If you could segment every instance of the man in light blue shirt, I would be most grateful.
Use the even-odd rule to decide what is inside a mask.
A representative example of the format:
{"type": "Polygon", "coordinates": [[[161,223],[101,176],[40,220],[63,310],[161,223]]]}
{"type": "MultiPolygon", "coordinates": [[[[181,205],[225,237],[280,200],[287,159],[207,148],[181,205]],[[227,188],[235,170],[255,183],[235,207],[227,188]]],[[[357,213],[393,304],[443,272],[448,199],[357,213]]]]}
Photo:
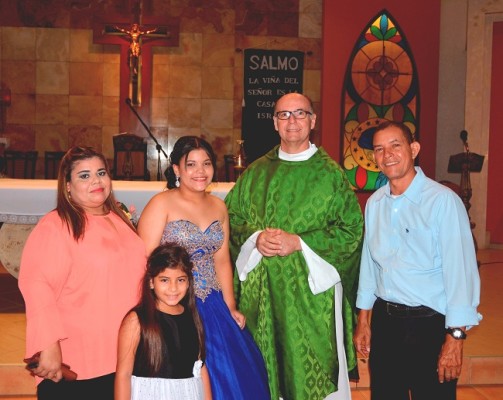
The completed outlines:
{"type": "Polygon", "coordinates": [[[480,317],[477,311],[480,294],[480,283],[473,239],[466,210],[460,198],[451,190],[425,176],[420,167],[414,167],[414,161],[421,148],[406,125],[392,121],[386,121],[377,127],[373,137],[374,158],[381,171],[388,179],[388,183],[375,192],[368,200],[365,211],[365,233],[357,300],[359,311],[357,328],[353,340],[358,351],[369,358],[372,400],[409,400],[409,390],[413,400],[422,399],[437,399],[448,400],[456,398],[456,383],[461,371],[463,343],[468,328],[478,324],[480,317]]]}

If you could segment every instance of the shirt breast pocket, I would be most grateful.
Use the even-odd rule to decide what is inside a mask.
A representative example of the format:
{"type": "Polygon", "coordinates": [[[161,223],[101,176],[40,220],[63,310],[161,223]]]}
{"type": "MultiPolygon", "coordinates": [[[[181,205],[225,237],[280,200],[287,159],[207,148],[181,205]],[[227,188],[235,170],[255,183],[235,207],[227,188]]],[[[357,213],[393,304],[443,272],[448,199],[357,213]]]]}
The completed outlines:
{"type": "Polygon", "coordinates": [[[400,247],[398,252],[399,258],[410,266],[415,266],[419,269],[432,269],[434,266],[434,239],[432,230],[427,228],[406,228],[402,235],[402,244],[400,247]]]}

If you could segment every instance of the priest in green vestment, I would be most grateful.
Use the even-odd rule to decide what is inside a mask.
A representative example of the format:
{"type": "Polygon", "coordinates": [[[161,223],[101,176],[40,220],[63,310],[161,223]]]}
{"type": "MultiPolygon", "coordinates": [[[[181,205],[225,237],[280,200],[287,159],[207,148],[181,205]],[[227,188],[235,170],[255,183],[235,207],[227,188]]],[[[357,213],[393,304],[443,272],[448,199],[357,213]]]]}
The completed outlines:
{"type": "Polygon", "coordinates": [[[324,150],[310,143],[309,136],[316,120],[311,101],[303,94],[291,93],[280,98],[275,105],[274,124],[281,138],[280,144],[250,165],[226,197],[231,229],[231,252],[236,265],[236,292],[239,309],[247,316],[247,325],[262,352],[267,368],[272,399],[297,400],[346,400],[351,398],[348,373],[356,368],[357,359],[352,340],[356,319],[355,302],[363,228],[363,220],[360,207],[342,169],[324,150]]]}

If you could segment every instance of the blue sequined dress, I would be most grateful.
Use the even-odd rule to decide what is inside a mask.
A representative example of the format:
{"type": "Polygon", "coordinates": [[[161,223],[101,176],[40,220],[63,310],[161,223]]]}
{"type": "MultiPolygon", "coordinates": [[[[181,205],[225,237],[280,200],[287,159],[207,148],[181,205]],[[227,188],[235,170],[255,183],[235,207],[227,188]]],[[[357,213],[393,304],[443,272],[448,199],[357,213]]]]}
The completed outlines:
{"type": "Polygon", "coordinates": [[[194,273],[196,300],[197,307],[203,323],[205,333],[206,363],[210,377],[213,399],[218,400],[266,400],[270,398],[267,375],[262,356],[250,333],[247,329],[241,330],[233,319],[225,302],[215,272],[213,254],[221,247],[224,237],[223,227],[219,221],[215,221],[204,231],[190,221],[182,220],[170,221],[166,226],[161,241],[162,243],[173,242],[185,247],[190,255],[194,266],[194,273]]]}

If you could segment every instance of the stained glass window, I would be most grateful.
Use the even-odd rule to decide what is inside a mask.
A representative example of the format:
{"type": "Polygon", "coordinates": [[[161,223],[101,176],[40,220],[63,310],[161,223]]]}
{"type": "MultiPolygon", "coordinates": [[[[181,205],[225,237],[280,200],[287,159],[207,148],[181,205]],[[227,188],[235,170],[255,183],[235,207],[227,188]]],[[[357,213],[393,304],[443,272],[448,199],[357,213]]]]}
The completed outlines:
{"type": "Polygon", "coordinates": [[[342,146],[343,156],[343,166],[353,187],[358,190],[375,190],[386,183],[386,178],[378,169],[373,158],[372,138],[377,125],[384,120],[402,121],[417,135],[419,115],[419,89],[417,72],[410,49],[403,33],[391,16],[384,10],[377,15],[363,31],[355,45],[346,70],[343,94],[342,128],[344,133],[342,146]]]}

